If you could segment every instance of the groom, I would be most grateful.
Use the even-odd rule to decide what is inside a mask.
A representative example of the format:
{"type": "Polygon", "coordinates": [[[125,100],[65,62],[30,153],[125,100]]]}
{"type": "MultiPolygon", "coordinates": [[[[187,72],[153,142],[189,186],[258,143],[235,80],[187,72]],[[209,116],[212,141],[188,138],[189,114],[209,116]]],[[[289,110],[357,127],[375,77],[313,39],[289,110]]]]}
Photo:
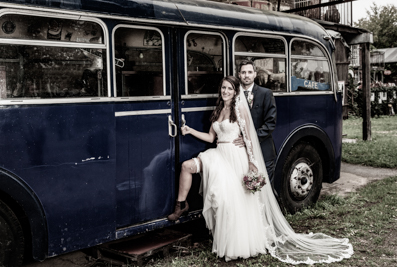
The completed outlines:
{"type": "MultiPolygon", "coordinates": [[[[277,113],[275,100],[272,91],[269,89],[258,86],[253,82],[257,74],[254,62],[247,60],[243,60],[239,65],[238,74],[240,81],[240,90],[242,90],[247,98],[255,128],[256,129],[262,152],[265,162],[268,176],[274,190],[274,172],[275,166],[274,161],[276,158],[276,152],[274,142],[272,136],[272,132],[274,131],[276,124],[276,119],[277,113]]],[[[244,146],[243,138],[237,138],[233,143],[239,146],[244,146]]]]}

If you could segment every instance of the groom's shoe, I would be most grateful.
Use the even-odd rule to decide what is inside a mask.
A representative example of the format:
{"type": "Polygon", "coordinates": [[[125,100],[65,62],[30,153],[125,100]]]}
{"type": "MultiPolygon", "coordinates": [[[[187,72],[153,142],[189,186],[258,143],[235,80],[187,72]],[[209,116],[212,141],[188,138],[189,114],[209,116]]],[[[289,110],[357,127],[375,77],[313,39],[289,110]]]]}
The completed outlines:
{"type": "Polygon", "coordinates": [[[177,201],[176,202],[174,213],[170,214],[167,218],[171,221],[175,221],[179,219],[181,215],[188,212],[189,206],[186,200],[181,202],[177,201]],[[185,202],[185,206],[183,209],[183,202],[185,202]]]}

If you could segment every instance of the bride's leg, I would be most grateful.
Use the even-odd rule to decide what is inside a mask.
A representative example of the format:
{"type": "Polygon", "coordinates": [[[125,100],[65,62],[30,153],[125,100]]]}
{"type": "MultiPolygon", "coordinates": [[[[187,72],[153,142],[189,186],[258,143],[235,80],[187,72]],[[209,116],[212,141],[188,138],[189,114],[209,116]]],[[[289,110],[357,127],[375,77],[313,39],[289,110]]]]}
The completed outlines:
{"type": "Polygon", "coordinates": [[[179,189],[177,201],[185,201],[192,184],[192,174],[200,172],[201,166],[201,160],[198,158],[193,158],[182,163],[182,167],[179,180],[179,189]]]}
{"type": "Polygon", "coordinates": [[[188,211],[189,206],[186,200],[187,196],[192,184],[192,174],[200,172],[202,161],[198,158],[194,158],[184,162],[183,161],[179,181],[179,190],[174,212],[166,218],[172,221],[178,220],[180,216],[184,213],[188,211]]]}

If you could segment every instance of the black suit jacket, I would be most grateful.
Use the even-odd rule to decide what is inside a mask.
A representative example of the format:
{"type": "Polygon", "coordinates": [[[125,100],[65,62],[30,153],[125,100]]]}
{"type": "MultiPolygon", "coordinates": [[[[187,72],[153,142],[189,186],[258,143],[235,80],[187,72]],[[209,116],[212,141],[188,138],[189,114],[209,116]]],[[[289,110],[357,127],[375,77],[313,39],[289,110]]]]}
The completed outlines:
{"type": "Polygon", "coordinates": [[[251,110],[251,114],[256,131],[258,136],[262,151],[263,156],[265,161],[275,160],[276,156],[276,152],[274,142],[272,136],[272,132],[274,131],[276,124],[277,113],[275,100],[272,92],[270,89],[264,88],[255,84],[252,91],[253,95],[253,104],[251,110]]]}

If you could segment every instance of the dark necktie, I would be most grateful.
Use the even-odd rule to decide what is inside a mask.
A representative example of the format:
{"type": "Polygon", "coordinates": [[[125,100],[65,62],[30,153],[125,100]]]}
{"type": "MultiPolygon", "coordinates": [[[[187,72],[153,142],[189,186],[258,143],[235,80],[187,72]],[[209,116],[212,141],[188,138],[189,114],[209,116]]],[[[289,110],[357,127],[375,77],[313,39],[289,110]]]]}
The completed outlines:
{"type": "Polygon", "coordinates": [[[248,95],[249,91],[248,90],[244,90],[245,97],[248,99],[248,95]]]}

